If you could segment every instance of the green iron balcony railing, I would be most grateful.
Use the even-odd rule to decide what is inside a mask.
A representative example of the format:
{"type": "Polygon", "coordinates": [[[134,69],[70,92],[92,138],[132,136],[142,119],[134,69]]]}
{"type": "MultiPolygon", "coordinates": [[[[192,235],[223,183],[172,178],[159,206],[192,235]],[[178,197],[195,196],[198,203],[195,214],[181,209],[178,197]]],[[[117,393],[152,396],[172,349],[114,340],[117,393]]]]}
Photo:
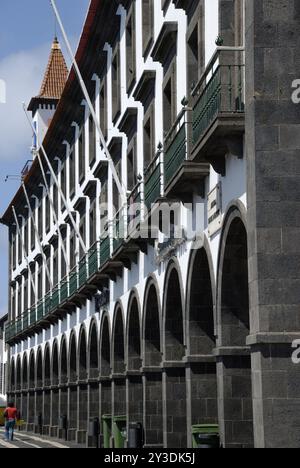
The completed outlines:
{"type": "Polygon", "coordinates": [[[187,110],[183,109],[176,120],[176,121],[167,136],[165,142],[164,167],[164,172],[165,188],[171,182],[178,170],[187,158],[187,114],[187,110]]]}
{"type": "Polygon", "coordinates": [[[60,304],[60,286],[58,285],[56,286],[55,286],[52,292],[51,310],[51,312],[55,311],[58,307],[60,304]]]}
{"type": "Polygon", "coordinates": [[[120,248],[124,241],[126,234],[126,221],[124,215],[124,208],[121,208],[117,214],[116,215],[113,221],[113,250],[114,252],[120,248]]]}
{"type": "Polygon", "coordinates": [[[162,168],[163,170],[162,152],[160,151],[153,160],[145,171],[144,177],[145,179],[145,194],[144,192],[145,205],[148,210],[151,210],[152,205],[156,203],[161,196],[163,192],[163,173],[162,168]]]}
{"type": "Polygon", "coordinates": [[[60,303],[62,303],[66,302],[69,296],[69,282],[68,275],[61,280],[60,287],[60,303]]]}
{"type": "Polygon", "coordinates": [[[88,276],[88,268],[87,255],[83,255],[85,256],[80,260],[79,264],[78,273],[78,287],[81,288],[87,282],[88,276]]]}
{"type": "Polygon", "coordinates": [[[44,316],[44,299],[42,299],[38,302],[37,307],[37,321],[40,321],[44,316]]]}
{"type": "Polygon", "coordinates": [[[130,194],[127,201],[127,235],[129,235],[138,228],[141,222],[141,213],[143,201],[142,189],[143,183],[139,182],[134,188],[130,194]]]}
{"type": "Polygon", "coordinates": [[[51,291],[46,294],[44,304],[44,315],[47,316],[51,313],[52,309],[52,293],[51,291]]]}
{"type": "Polygon", "coordinates": [[[77,292],[78,288],[78,271],[77,264],[71,271],[69,274],[69,297],[73,296],[77,292]]]}
{"type": "Polygon", "coordinates": [[[109,232],[107,228],[101,236],[100,245],[100,266],[102,267],[110,258],[111,253],[110,252],[110,241],[109,232]]]}
{"type": "Polygon", "coordinates": [[[96,242],[90,249],[88,253],[88,266],[89,278],[95,274],[96,274],[99,268],[100,264],[99,259],[100,261],[100,242],[96,242]]]}
{"type": "Polygon", "coordinates": [[[30,322],[30,326],[33,326],[37,321],[37,310],[35,305],[33,305],[30,310],[29,316],[30,322]]]}
{"type": "Polygon", "coordinates": [[[242,114],[245,108],[244,88],[244,81],[245,67],[241,60],[242,51],[223,50],[223,51],[218,50],[212,58],[198,84],[194,90],[193,94],[195,101],[193,108],[193,142],[195,146],[205,134],[219,115],[242,114]]]}

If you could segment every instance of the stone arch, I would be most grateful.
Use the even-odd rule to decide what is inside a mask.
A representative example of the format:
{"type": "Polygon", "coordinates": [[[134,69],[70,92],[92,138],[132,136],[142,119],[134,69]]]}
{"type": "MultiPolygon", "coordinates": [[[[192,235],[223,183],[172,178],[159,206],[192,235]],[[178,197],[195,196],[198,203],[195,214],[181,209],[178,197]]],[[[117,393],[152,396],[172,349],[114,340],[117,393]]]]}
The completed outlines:
{"type": "Polygon", "coordinates": [[[16,389],[16,376],[15,359],[13,358],[11,359],[10,372],[10,389],[13,393],[16,389]]]}
{"type": "Polygon", "coordinates": [[[124,321],[124,317],[123,310],[121,304],[117,304],[115,308],[112,338],[112,366],[114,374],[121,374],[125,372],[125,340],[124,321]]]}
{"type": "Polygon", "coordinates": [[[186,327],[187,325],[186,335],[187,351],[189,355],[203,355],[212,354],[216,344],[216,331],[215,302],[216,298],[215,283],[211,254],[206,237],[203,247],[196,249],[192,249],[189,262],[187,285],[186,304],[186,327]]]}
{"type": "Polygon", "coordinates": [[[163,445],[163,417],[162,394],[162,368],[161,370],[162,354],[161,325],[161,308],[159,290],[156,278],[151,276],[148,280],[146,285],[144,299],[143,322],[142,331],[143,329],[143,350],[144,380],[144,418],[145,442],[147,446],[156,446],[163,445]]]}
{"type": "Polygon", "coordinates": [[[47,343],[44,353],[44,386],[46,387],[50,387],[51,385],[51,358],[50,347],[49,343],[47,343]]]}
{"type": "Polygon", "coordinates": [[[30,389],[34,389],[35,387],[35,357],[33,349],[31,353],[30,352],[29,365],[29,387],[30,389]]]}
{"type": "Polygon", "coordinates": [[[141,355],[142,351],[141,340],[141,312],[140,303],[137,292],[133,291],[130,297],[128,305],[126,333],[127,363],[127,367],[129,371],[132,370],[136,371],[140,370],[142,363],[141,355]]]}
{"type": "Polygon", "coordinates": [[[58,343],[56,339],[53,344],[52,350],[51,369],[51,377],[52,385],[57,387],[59,384],[59,352],[58,343]]]}
{"type": "Polygon", "coordinates": [[[111,344],[110,323],[109,316],[106,312],[102,318],[100,338],[100,373],[101,377],[109,377],[111,373],[111,344]]]}
{"type": "Polygon", "coordinates": [[[16,370],[16,390],[19,391],[21,390],[22,380],[21,362],[21,360],[20,356],[17,357],[16,370]]]}
{"type": "Polygon", "coordinates": [[[184,306],[184,295],[182,282],[179,264],[177,260],[171,260],[167,269],[165,277],[164,292],[164,298],[163,302],[164,306],[164,315],[163,319],[164,335],[164,357],[166,361],[181,361],[185,354],[185,347],[184,318],[183,314],[184,306]]]}
{"type": "Polygon", "coordinates": [[[187,354],[192,357],[186,369],[188,395],[190,396],[187,402],[187,408],[188,420],[192,421],[188,426],[188,445],[192,447],[192,442],[191,425],[202,424],[218,424],[217,399],[217,391],[216,360],[214,354],[214,350],[216,346],[216,341],[215,332],[216,328],[215,321],[215,281],[210,250],[206,237],[204,243],[200,248],[192,249],[190,257],[187,282],[186,307],[186,332],[187,354]]]}
{"type": "MultiPolygon", "coordinates": [[[[78,390],[76,386],[72,386],[69,390],[69,425],[68,436],[71,440],[75,440],[78,427],[78,390]]],[[[76,336],[74,331],[72,331],[69,340],[69,380],[71,384],[75,384],[78,380],[78,369],[79,367],[78,362],[77,345],[76,336]]]]}
{"type": "Polygon", "coordinates": [[[22,363],[22,388],[23,390],[27,390],[28,388],[28,362],[27,353],[24,353],[22,363]]]}
{"type": "Polygon", "coordinates": [[[184,304],[184,295],[179,263],[176,259],[172,259],[169,264],[165,275],[163,319],[164,359],[164,389],[163,401],[165,402],[164,409],[164,445],[167,449],[175,447],[182,448],[187,446],[187,412],[186,389],[186,377],[185,364],[183,360],[186,354],[185,347],[184,304]]]}
{"type": "Polygon", "coordinates": [[[41,347],[39,347],[37,352],[36,367],[36,387],[40,389],[43,387],[43,355],[41,347]]]}
{"type": "Polygon", "coordinates": [[[238,206],[231,206],[225,218],[221,240],[218,267],[218,295],[217,299],[218,335],[218,367],[220,423],[221,434],[223,445],[228,448],[250,448],[254,446],[253,423],[253,411],[251,361],[250,350],[247,346],[246,339],[250,332],[249,293],[248,266],[248,243],[247,226],[244,213],[238,206]]]}
{"type": "Polygon", "coordinates": [[[99,346],[100,350],[100,365],[101,387],[101,416],[108,415],[112,415],[112,385],[110,376],[112,371],[111,364],[111,337],[110,318],[108,312],[104,312],[102,316],[100,328],[100,342],[99,346]]]}
{"type": "Polygon", "coordinates": [[[83,381],[87,380],[87,344],[86,329],[84,325],[81,328],[79,335],[78,346],[78,372],[79,380],[83,381]]]}
{"type": "Polygon", "coordinates": [[[144,300],[143,325],[143,358],[145,366],[160,366],[162,359],[161,320],[161,308],[158,284],[155,278],[150,277],[146,286],[144,300]]]}
{"type": "Polygon", "coordinates": [[[126,413],[126,385],[125,372],[126,368],[125,363],[125,338],[124,315],[121,303],[117,303],[115,308],[112,337],[112,358],[113,380],[113,414],[116,416],[120,416],[124,417],[126,413]]]}
{"type": "Polygon", "coordinates": [[[76,337],[74,330],[72,332],[69,339],[69,355],[68,359],[69,367],[69,381],[73,383],[78,381],[78,365],[76,337]]]}
{"type": "Polygon", "coordinates": [[[90,327],[88,345],[88,364],[89,378],[98,378],[99,376],[99,356],[98,337],[98,333],[97,324],[95,320],[92,320],[90,327]]]}

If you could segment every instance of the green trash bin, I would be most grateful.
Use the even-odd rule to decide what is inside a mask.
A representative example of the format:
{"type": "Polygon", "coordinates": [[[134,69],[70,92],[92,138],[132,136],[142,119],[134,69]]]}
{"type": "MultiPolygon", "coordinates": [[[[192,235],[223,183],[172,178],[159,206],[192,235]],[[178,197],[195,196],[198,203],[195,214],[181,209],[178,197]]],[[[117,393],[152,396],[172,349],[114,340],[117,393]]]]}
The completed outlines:
{"type": "Polygon", "coordinates": [[[103,448],[109,449],[110,447],[110,442],[112,434],[112,416],[110,415],[104,415],[102,418],[102,425],[103,439],[103,443],[104,447],[103,448]]]}
{"type": "Polygon", "coordinates": [[[192,428],[192,432],[193,448],[206,449],[220,449],[219,425],[193,425],[192,428]]]}
{"type": "Polygon", "coordinates": [[[114,448],[120,449],[125,448],[125,444],[127,436],[127,421],[126,416],[115,416],[113,419],[113,428],[114,448]]]}

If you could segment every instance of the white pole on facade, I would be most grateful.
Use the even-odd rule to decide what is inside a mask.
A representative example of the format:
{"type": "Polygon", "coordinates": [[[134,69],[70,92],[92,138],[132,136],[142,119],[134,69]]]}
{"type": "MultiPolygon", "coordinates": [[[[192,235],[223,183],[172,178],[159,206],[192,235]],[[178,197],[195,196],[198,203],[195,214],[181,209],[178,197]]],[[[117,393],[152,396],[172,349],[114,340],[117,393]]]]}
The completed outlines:
{"type": "Polygon", "coordinates": [[[50,287],[50,289],[53,289],[53,286],[51,277],[47,262],[46,256],[44,252],[41,244],[39,235],[37,227],[34,218],[33,214],[28,195],[24,182],[22,182],[22,187],[24,192],[30,215],[31,221],[33,224],[34,229],[36,237],[42,257],[45,269],[48,279],[50,287]]]}
{"type": "Polygon", "coordinates": [[[34,282],[31,271],[28,258],[28,254],[21,231],[14,205],[13,207],[12,205],[12,209],[15,221],[17,228],[18,234],[21,240],[23,249],[25,255],[25,259],[27,264],[28,270],[28,272],[30,279],[35,298],[37,298],[36,291],[35,283],[34,282]]]}
{"type": "Polygon", "coordinates": [[[117,172],[113,161],[109,151],[104,137],[102,132],[101,127],[92,103],[88,93],[88,91],[77,63],[74,55],[69,41],[59,13],[54,0],[50,0],[53,9],[58,23],[60,27],[69,55],[73,65],[82,90],[84,96],[89,108],[91,114],[99,135],[101,144],[104,150],[107,159],[111,169],[112,173],[114,179],[124,205],[127,204],[127,198],[126,191],[121,182],[117,172]]]}
{"type": "Polygon", "coordinates": [[[56,224],[59,239],[61,243],[63,253],[66,264],[67,270],[68,271],[70,270],[69,265],[66,249],[63,240],[61,233],[57,214],[55,208],[54,203],[50,195],[50,191],[42,162],[38,150],[36,153],[39,163],[46,189],[50,204],[53,212],[55,224],[56,224]]]}
{"type": "MultiPolygon", "coordinates": [[[[71,210],[64,194],[60,186],[56,175],[50,162],[44,147],[41,143],[40,148],[42,151],[44,157],[53,179],[57,187],[63,202],[70,218],[72,225],[81,245],[83,252],[87,253],[86,245],[85,244],[80,233],[71,211],[71,210]]],[[[25,113],[26,117],[33,132],[37,136],[37,131],[34,126],[28,114],[25,104],[23,104],[23,109],[25,113]]]]}

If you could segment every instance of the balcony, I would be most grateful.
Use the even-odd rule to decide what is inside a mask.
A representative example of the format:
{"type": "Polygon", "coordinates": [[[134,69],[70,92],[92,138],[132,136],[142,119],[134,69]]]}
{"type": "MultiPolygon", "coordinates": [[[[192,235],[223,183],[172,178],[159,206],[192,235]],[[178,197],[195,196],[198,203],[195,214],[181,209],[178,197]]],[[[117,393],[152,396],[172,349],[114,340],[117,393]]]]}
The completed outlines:
{"type": "Polygon", "coordinates": [[[193,93],[193,122],[192,137],[193,141],[192,156],[193,161],[208,161],[218,173],[224,176],[226,172],[225,158],[227,154],[231,154],[239,158],[243,158],[243,136],[245,129],[245,115],[244,80],[245,69],[242,50],[223,49],[217,51],[208,65],[193,93]]]}
{"type": "Polygon", "coordinates": [[[204,162],[195,162],[190,158],[192,138],[192,111],[188,108],[184,108],[179,115],[176,121],[172,127],[165,140],[164,148],[164,193],[166,198],[173,198],[187,203],[193,201],[193,193],[197,193],[204,197],[204,180],[209,174],[209,165],[204,162]]]}
{"type": "Polygon", "coordinates": [[[163,197],[164,188],[163,167],[163,152],[159,150],[156,156],[145,171],[144,177],[145,181],[145,187],[144,200],[145,206],[149,213],[153,206],[157,203],[159,199],[163,197]]]}

